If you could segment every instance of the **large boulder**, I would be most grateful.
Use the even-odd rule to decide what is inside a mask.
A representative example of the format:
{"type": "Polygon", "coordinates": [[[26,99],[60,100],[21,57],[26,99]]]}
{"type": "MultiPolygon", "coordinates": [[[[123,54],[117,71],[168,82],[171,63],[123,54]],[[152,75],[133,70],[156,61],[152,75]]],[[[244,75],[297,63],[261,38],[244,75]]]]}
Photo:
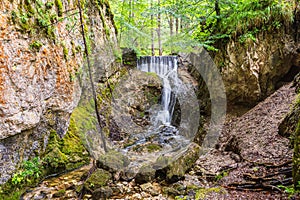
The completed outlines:
{"type": "Polygon", "coordinates": [[[91,175],[85,182],[83,186],[84,193],[87,193],[92,195],[92,199],[98,200],[99,199],[105,199],[109,198],[112,194],[113,192],[112,190],[108,185],[112,178],[112,175],[108,172],[102,169],[96,169],[91,175]]]}
{"type": "MultiPolygon", "coordinates": [[[[297,127],[298,122],[300,118],[300,104],[299,95],[298,98],[296,102],[290,112],[285,116],[283,120],[280,124],[278,129],[279,129],[278,133],[283,136],[286,137],[290,137],[295,138],[294,137],[297,127]]],[[[300,94],[299,88],[300,84],[300,72],[295,78],[293,84],[294,88],[295,86],[296,93],[300,94]]],[[[293,143],[293,140],[292,141],[293,143]]]]}
{"type": "Polygon", "coordinates": [[[200,153],[200,147],[197,143],[192,143],[180,151],[179,150],[177,155],[170,155],[172,156],[165,155],[159,156],[154,163],[147,165],[143,166],[136,175],[135,180],[138,183],[143,183],[151,181],[155,179],[162,179],[168,182],[175,182],[183,178],[187,170],[191,168],[199,157],[200,153]]]}
{"type": "MultiPolygon", "coordinates": [[[[112,110],[110,118],[111,118],[111,122],[115,122],[118,127],[115,129],[110,129],[109,137],[114,140],[118,140],[121,138],[126,140],[127,136],[131,136],[133,134],[142,132],[150,123],[150,116],[151,108],[158,106],[160,100],[162,85],[162,80],[154,73],[149,73],[143,72],[136,70],[131,70],[128,75],[123,76],[119,82],[115,87],[112,96],[113,99],[111,104],[112,110]],[[114,133],[113,130],[118,130],[114,133]]],[[[127,141],[130,143],[133,141],[127,141]]],[[[128,144],[124,144],[125,146],[128,144]]]]}
{"type": "Polygon", "coordinates": [[[300,183],[299,185],[300,177],[300,121],[299,119],[297,125],[296,130],[294,136],[294,147],[293,164],[293,177],[294,185],[295,189],[299,190],[300,188],[300,183]]]}

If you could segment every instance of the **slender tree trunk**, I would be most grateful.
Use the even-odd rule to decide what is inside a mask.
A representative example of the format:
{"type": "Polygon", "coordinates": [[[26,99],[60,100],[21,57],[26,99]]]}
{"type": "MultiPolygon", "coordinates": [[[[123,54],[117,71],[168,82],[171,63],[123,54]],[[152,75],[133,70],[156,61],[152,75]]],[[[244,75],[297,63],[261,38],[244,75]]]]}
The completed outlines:
{"type": "Polygon", "coordinates": [[[162,54],[162,50],[161,37],[161,20],[160,5],[160,0],[158,0],[158,14],[157,18],[158,26],[157,32],[158,36],[158,40],[159,52],[159,56],[163,55],[162,54]]]}
{"type": "MultiPolygon", "coordinates": [[[[120,26],[119,41],[120,46],[122,42],[123,25],[123,21],[120,26]]],[[[123,0],[121,12],[122,16],[123,14],[126,0],[123,0]]]]}
{"type": "MultiPolygon", "coordinates": [[[[152,13],[151,16],[151,50],[152,56],[155,56],[154,41],[154,17],[152,13]]],[[[151,0],[151,8],[153,8],[153,0],[151,0]]]]}
{"type": "Polygon", "coordinates": [[[217,27],[219,25],[220,21],[220,13],[219,0],[215,0],[215,8],[217,19],[217,27]]]}
{"type": "Polygon", "coordinates": [[[169,21],[170,19],[169,24],[170,31],[171,45],[171,53],[173,53],[173,41],[172,43],[173,38],[172,38],[174,33],[173,32],[173,18],[172,14],[170,14],[170,18],[169,21]]]}
{"type": "MultiPolygon", "coordinates": [[[[86,57],[87,61],[89,77],[91,86],[95,109],[96,114],[98,123],[100,127],[101,128],[102,128],[101,123],[102,125],[101,120],[98,108],[96,91],[92,77],[91,66],[90,60],[89,53],[87,46],[86,36],[84,30],[83,16],[82,11],[81,4],[80,0],[78,0],[78,6],[80,18],[81,28],[81,32],[83,39],[85,50],[86,57]]],[[[108,151],[104,134],[101,129],[100,131],[101,139],[103,143],[103,147],[105,152],[107,152],[108,151]]]]}
{"type": "Polygon", "coordinates": [[[129,7],[129,11],[128,20],[130,24],[132,21],[132,0],[129,0],[128,3],[129,7]]]}
{"type": "Polygon", "coordinates": [[[178,35],[179,31],[179,18],[176,18],[175,23],[175,27],[176,35],[178,35]]]}
{"type": "Polygon", "coordinates": [[[299,41],[300,33],[299,34],[300,30],[299,32],[300,20],[300,12],[298,8],[299,5],[300,7],[298,0],[295,0],[295,5],[294,16],[294,20],[293,24],[295,31],[295,36],[294,38],[297,43],[299,41]]]}

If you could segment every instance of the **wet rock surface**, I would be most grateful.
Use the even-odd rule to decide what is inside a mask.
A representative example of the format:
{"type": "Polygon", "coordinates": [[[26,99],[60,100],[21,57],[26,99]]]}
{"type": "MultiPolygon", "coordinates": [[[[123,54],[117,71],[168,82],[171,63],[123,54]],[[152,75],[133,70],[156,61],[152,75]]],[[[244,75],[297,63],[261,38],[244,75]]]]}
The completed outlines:
{"type": "Polygon", "coordinates": [[[136,133],[142,132],[150,123],[150,108],[153,106],[158,106],[162,87],[162,82],[156,74],[152,73],[146,73],[136,70],[131,70],[128,75],[124,76],[116,86],[114,91],[112,95],[113,100],[112,103],[112,111],[111,116],[114,120],[120,131],[117,133],[110,132],[110,134],[117,138],[117,134],[127,137],[136,133]]]}

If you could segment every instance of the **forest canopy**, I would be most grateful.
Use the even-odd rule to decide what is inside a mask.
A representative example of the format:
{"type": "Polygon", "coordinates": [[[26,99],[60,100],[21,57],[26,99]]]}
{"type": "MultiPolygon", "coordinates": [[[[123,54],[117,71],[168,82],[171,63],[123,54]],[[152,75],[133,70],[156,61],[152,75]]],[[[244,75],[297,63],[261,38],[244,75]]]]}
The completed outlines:
{"type": "Polygon", "coordinates": [[[297,0],[110,0],[115,20],[119,33],[118,37],[121,47],[128,47],[133,49],[140,55],[154,55],[170,54],[185,51],[189,51],[196,46],[203,46],[209,50],[217,50],[217,43],[232,38],[237,40],[242,43],[248,40],[255,40],[257,34],[262,31],[274,31],[279,30],[293,23],[293,14],[297,0]]]}

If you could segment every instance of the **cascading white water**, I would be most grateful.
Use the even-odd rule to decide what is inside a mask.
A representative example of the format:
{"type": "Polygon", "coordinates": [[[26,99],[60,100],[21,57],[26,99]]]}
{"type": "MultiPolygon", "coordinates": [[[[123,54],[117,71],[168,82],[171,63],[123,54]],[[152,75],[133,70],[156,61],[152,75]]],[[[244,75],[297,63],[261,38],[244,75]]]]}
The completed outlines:
{"type": "Polygon", "coordinates": [[[145,72],[153,72],[155,73],[162,78],[163,82],[162,98],[161,100],[162,108],[158,113],[156,119],[159,122],[165,125],[170,125],[171,123],[175,102],[174,94],[172,94],[172,90],[171,81],[173,82],[177,82],[178,77],[177,76],[177,57],[175,56],[144,56],[146,57],[142,57],[138,60],[137,67],[138,69],[145,72]]]}

